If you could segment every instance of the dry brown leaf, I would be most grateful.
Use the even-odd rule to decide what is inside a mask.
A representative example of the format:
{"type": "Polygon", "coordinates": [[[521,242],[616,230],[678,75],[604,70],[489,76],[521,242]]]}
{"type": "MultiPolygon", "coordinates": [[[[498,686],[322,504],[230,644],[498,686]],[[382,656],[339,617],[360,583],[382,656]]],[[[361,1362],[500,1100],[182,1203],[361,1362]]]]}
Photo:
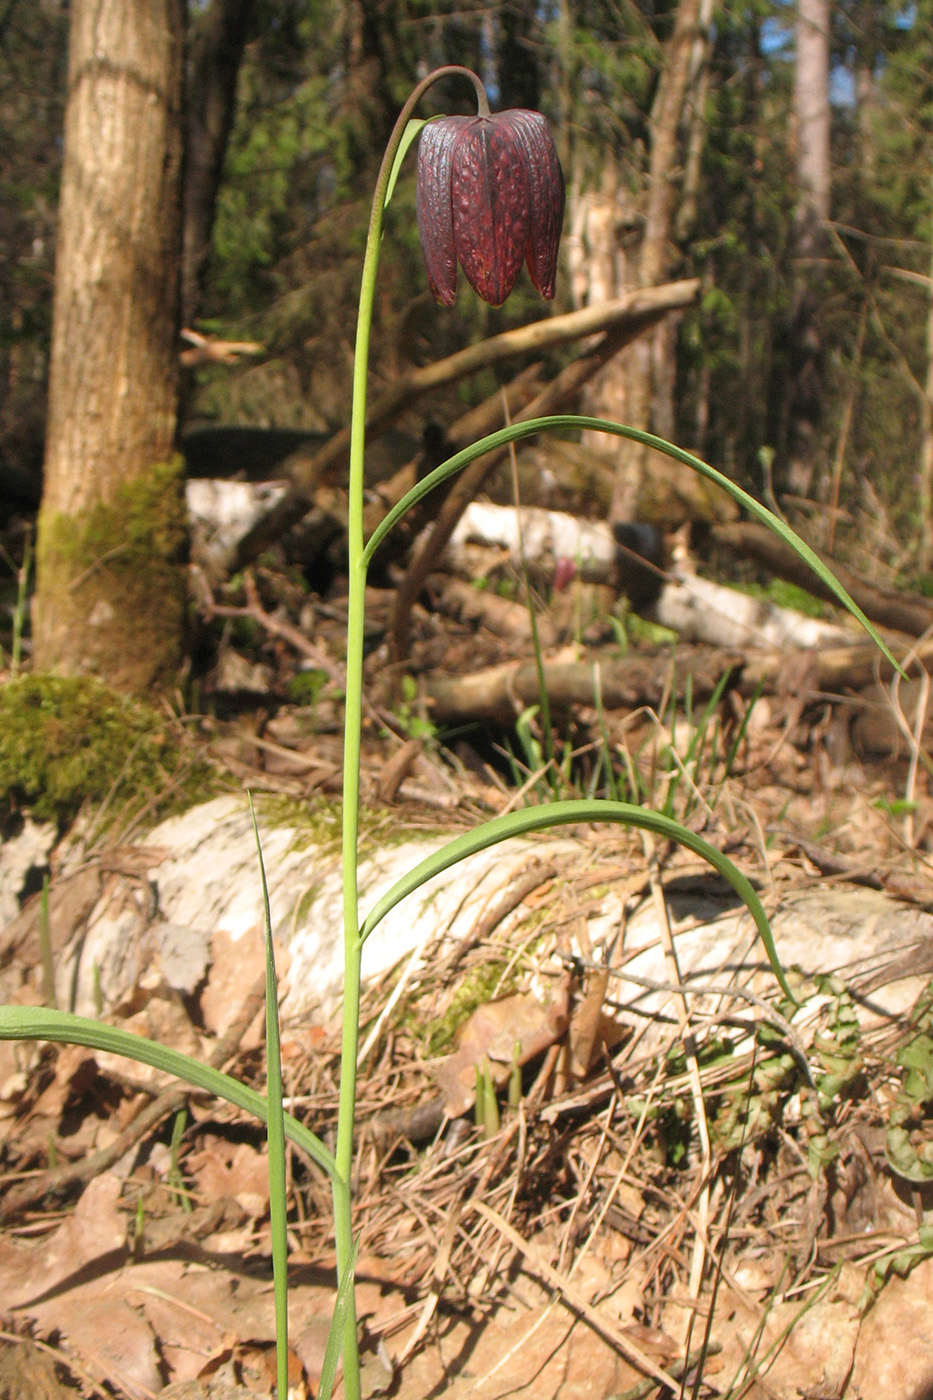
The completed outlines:
{"type": "Polygon", "coordinates": [[[583,995],[576,1005],[571,1018],[569,1030],[570,1065],[573,1074],[578,1081],[586,1077],[595,1055],[599,1050],[603,1003],[609,983],[609,970],[587,971],[583,995]]]}
{"type": "MultiPolygon", "coordinates": [[[[146,998],[145,1006],[134,1014],[119,1019],[121,1028],[144,1037],[170,1046],[197,1059],[206,1059],[203,1043],[195,1029],[183,1004],[173,996],[154,995],[146,998]]],[[[123,1056],[97,1051],[95,1057],[103,1073],[111,1073],[122,1082],[150,1092],[175,1083],[174,1078],[148,1065],[138,1063],[123,1056]]]]}
{"type": "MultiPolygon", "coordinates": [[[[74,935],[82,930],[98,899],[102,883],[101,869],[96,862],[92,862],[72,875],[61,877],[51,882],[48,893],[48,927],[53,954],[58,954],[65,948],[74,935]]],[[[40,960],[39,928],[42,915],[42,897],[37,894],[27,902],[22,911],[0,934],[0,966],[15,958],[20,965],[37,966],[40,960]]]]}
{"type": "Polygon", "coordinates": [[[100,1266],[102,1261],[123,1262],[126,1237],[126,1216],[117,1207],[122,1189],[122,1182],[113,1173],[106,1173],[90,1181],[71,1215],[48,1236],[28,1242],[8,1235],[0,1235],[0,1294],[6,1307],[24,1307],[77,1279],[89,1265],[100,1266]]]}
{"type": "Polygon", "coordinates": [[[888,1397],[909,1400],[924,1400],[933,1390],[933,1260],[924,1260],[904,1279],[892,1277],[862,1322],[851,1379],[852,1393],[867,1397],[888,1397]]]}
{"type": "Polygon", "coordinates": [[[245,1143],[235,1143],[217,1135],[208,1133],[203,1135],[200,1147],[186,1156],[186,1167],[193,1180],[197,1193],[207,1200],[229,1199],[237,1202],[247,1214],[254,1218],[264,1216],[268,1209],[268,1154],[245,1143]]]}
{"type": "MultiPolygon", "coordinates": [[[[856,1304],[833,1293],[810,1305],[799,1299],[751,1308],[722,1289],[713,1320],[712,1339],[722,1344],[722,1352],[717,1358],[717,1371],[725,1385],[744,1372],[746,1352],[761,1366],[765,1392],[773,1400],[798,1400],[801,1394],[841,1396],[851,1372],[861,1321],[856,1304]],[[767,1364],[763,1359],[775,1347],[767,1364]]],[[[883,1387],[853,1392],[865,1396],[909,1400],[909,1391],[883,1387]]]]}
{"type": "Polygon", "coordinates": [[[477,1007],[458,1033],[458,1049],[434,1066],[433,1073],[446,1102],[446,1111],[450,1117],[459,1117],[471,1108],[475,1100],[475,1071],[485,1058],[498,1088],[507,1082],[518,1046],[518,1064],[523,1065],[540,1054],[564,1035],[567,1025],[567,993],[565,987],[559,996],[545,1007],[529,993],[515,995],[477,1007]]]}
{"type": "Polygon", "coordinates": [[[80,1394],[78,1390],[59,1381],[54,1359],[26,1337],[0,1341],[0,1400],[67,1400],[80,1394]]]}
{"type": "Polygon", "coordinates": [[[93,1050],[75,1045],[61,1045],[55,1056],[52,1081],[37,1098],[32,1111],[33,1116],[52,1120],[57,1124],[66,1102],[75,1095],[80,1095],[97,1073],[96,1055],[93,1050]]]}
{"type": "MultiPolygon", "coordinates": [[[[245,989],[251,986],[264,970],[264,954],[261,930],[258,926],[235,940],[225,928],[216,930],[211,942],[211,964],[206,985],[200,996],[200,1005],[205,1028],[217,1036],[221,1037],[240,1010],[245,989]]],[[[240,1045],[246,1050],[258,1047],[263,1041],[261,1014],[240,1045]]]]}
{"type": "Polygon", "coordinates": [[[133,1395],[157,1393],[163,1382],[156,1339],[148,1323],[120,1294],[119,1282],[115,1278],[109,1287],[94,1286],[88,1290],[74,1289],[35,1310],[36,1321],[42,1329],[58,1334],[89,1372],[133,1395]]]}

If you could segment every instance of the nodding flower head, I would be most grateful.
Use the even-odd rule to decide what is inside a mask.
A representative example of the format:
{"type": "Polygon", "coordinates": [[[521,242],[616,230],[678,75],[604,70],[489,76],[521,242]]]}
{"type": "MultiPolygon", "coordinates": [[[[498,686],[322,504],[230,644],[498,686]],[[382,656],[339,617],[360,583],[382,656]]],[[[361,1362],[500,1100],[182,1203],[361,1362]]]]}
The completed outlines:
{"type": "Polygon", "coordinates": [[[458,263],[478,296],[494,306],[502,305],[513,289],[523,262],[527,263],[532,282],[546,300],[554,297],[557,259],[564,208],[564,181],[555,145],[546,119],[536,112],[514,109],[492,115],[443,117],[427,123],[420,136],[417,169],[417,219],[430,287],[437,302],[450,307],[455,302],[458,263]]]}

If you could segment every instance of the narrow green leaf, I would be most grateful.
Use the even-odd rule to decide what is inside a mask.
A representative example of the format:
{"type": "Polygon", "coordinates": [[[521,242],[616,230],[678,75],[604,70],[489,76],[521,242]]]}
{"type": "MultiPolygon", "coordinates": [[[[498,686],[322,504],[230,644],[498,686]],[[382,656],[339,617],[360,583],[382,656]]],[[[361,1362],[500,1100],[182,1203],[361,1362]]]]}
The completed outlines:
{"type": "MultiPolygon", "coordinates": [[[[123,1056],[140,1063],[144,1063],[231,1103],[266,1123],[268,1115],[267,1098],[230,1076],[173,1049],[125,1030],[72,1014],[39,1007],[2,1005],[0,1009],[0,1039],[41,1040],[66,1044],[75,1044],[123,1056]]],[[[305,1152],[333,1179],[338,1173],[334,1156],[312,1132],[290,1114],[284,1114],[285,1136],[305,1152]]]]}
{"type": "Polygon", "coordinates": [[[355,1265],[357,1253],[357,1242],[353,1241],[345,1273],[339,1287],[331,1320],[316,1400],[330,1400],[339,1359],[343,1343],[344,1333],[355,1277],[355,1265]]]}
{"type": "Polygon", "coordinates": [[[426,124],[424,119],[410,119],[406,126],[393,162],[386,189],[385,202],[386,207],[391,201],[404,159],[411,145],[426,124]]]}
{"type": "Polygon", "coordinates": [[[268,1170],[270,1198],[270,1226],[273,1270],[278,1400],[288,1400],[288,1349],[287,1196],[285,1150],[285,1130],[278,1011],[278,993],[268,888],[257,822],[251,794],[247,794],[256,843],[264,910],[264,946],[266,981],[265,1004],[268,1117],[267,1122],[268,1170]]]}
{"type": "Polygon", "coordinates": [[[788,984],[776,950],[768,919],[758,896],[750,882],[728,857],[702,838],[668,817],[645,808],[626,803],[609,801],[567,800],[513,812],[491,820],[455,839],[414,866],[379,899],[362,924],[359,936],[363,942],[384,917],[404,898],[432,878],[466,858],[510,838],[565,825],[611,821],[649,831],[683,845],[708,862],[733,888],[746,906],[760,935],[772,969],[782,990],[794,1005],[798,1004],[788,984]]]}
{"type": "Polygon", "coordinates": [[[393,526],[429,492],[474,460],[488,452],[543,431],[587,430],[600,431],[634,441],[661,452],[717,484],[751,515],[785,542],[813,571],[834,594],[839,601],[860,623],[888,660],[902,676],[903,670],[871,622],[810,547],[776,515],[722,473],[692,454],[655,435],[611,421],[580,415],[553,415],[510,425],[485,437],[454,455],[418,483],[387,514],[374,531],[364,549],[364,564],[368,563],[393,526]]]}

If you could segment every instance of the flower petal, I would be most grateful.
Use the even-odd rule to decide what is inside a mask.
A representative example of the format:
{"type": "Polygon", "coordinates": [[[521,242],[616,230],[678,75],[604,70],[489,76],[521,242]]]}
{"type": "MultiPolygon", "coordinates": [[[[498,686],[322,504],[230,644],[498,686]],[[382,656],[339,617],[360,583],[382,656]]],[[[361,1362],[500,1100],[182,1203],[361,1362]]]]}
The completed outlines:
{"type": "Polygon", "coordinates": [[[449,307],[455,303],[457,280],[457,259],[455,254],[451,197],[451,156],[454,143],[464,124],[472,119],[461,116],[452,116],[428,122],[422,130],[419,140],[417,165],[416,210],[419,233],[430,289],[436,301],[449,307]]]}
{"type": "Polygon", "coordinates": [[[502,304],[513,289],[526,254],[531,227],[529,172],[523,148],[498,116],[470,118],[457,135],[452,154],[451,185],[454,243],[457,258],[476,293],[495,307],[502,304]]]}
{"type": "Polygon", "coordinates": [[[545,299],[552,299],[555,292],[558,252],[563,220],[565,196],[564,180],[555,144],[547,120],[539,113],[521,109],[514,109],[497,114],[496,120],[509,131],[516,146],[522,149],[529,173],[530,227],[527,262],[533,284],[545,299]]]}

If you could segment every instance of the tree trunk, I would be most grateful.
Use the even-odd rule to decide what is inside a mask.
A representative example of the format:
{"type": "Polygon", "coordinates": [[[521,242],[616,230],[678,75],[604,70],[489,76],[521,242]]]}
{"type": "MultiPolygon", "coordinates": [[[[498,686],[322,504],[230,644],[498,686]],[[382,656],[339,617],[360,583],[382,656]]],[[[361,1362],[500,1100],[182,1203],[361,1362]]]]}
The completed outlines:
{"type": "MultiPolygon", "coordinates": [[[[610,303],[623,295],[638,282],[626,232],[638,224],[634,200],[610,151],[606,156],[598,187],[584,191],[577,176],[570,181],[568,231],[564,241],[570,277],[571,295],[575,308],[596,307],[610,303]]],[[[628,422],[627,402],[628,354],[623,353],[612,358],[588,390],[584,399],[585,411],[596,416],[628,422]]],[[[584,433],[583,442],[587,447],[616,458],[628,447],[609,444],[603,434],[584,433]]]]}
{"type": "MultiPolygon", "coordinates": [[[[691,77],[696,80],[697,43],[701,30],[701,10],[709,7],[700,0],[679,0],[672,33],[665,49],[663,69],[650,116],[651,143],[644,227],[638,266],[639,285],[647,288],[665,279],[674,259],[673,237],[677,201],[680,187],[680,135],[691,77]]],[[[659,327],[655,335],[639,341],[629,350],[627,423],[646,430],[652,427],[652,404],[656,385],[664,378],[663,356],[673,352],[669,328],[659,327]]],[[[635,445],[619,458],[610,516],[614,522],[637,519],[638,500],[649,459],[649,450],[635,445]]]]}
{"type": "MultiPolygon", "coordinates": [[[[642,193],[633,192],[611,147],[604,155],[598,185],[588,189],[576,170],[570,174],[566,247],[574,305],[593,305],[618,297],[634,287],[650,288],[665,280],[675,260],[675,216],[682,183],[681,136],[688,91],[698,88],[706,59],[705,36],[712,0],[679,0],[672,32],[661,53],[662,71],[649,118],[650,148],[642,193]]],[[[608,365],[587,395],[587,410],[641,428],[651,427],[653,398],[657,387],[672,402],[670,366],[674,338],[669,327],[662,327],[653,335],[643,337],[608,365]]],[[[588,444],[612,454],[618,476],[611,511],[612,519],[634,519],[645,468],[645,452],[630,442],[607,446],[605,440],[588,444]]],[[[702,149],[702,120],[695,115],[691,127],[694,166],[702,149]]],[[[663,426],[670,428],[670,413],[663,426]]]]}
{"type": "Polygon", "coordinates": [[[830,161],[829,48],[830,0],[798,0],[794,81],[794,105],[798,194],[795,240],[797,265],[790,332],[794,356],[786,430],[787,483],[795,495],[809,495],[816,466],[816,441],[823,395],[822,376],[823,345],[817,305],[818,296],[811,269],[822,240],[821,226],[829,219],[831,186],[830,161]]]}
{"type": "Polygon", "coordinates": [[[64,164],[59,216],[44,492],[39,521],[34,629],[36,665],[68,673],[95,672],[119,687],[140,690],[172,681],[182,660],[185,598],[183,560],[186,538],[182,460],[174,451],[178,397],[177,315],[180,248],[184,0],[73,0],[64,164]]]}
{"type": "Polygon", "coordinates": [[[827,221],[830,209],[830,141],[829,54],[830,0],[799,0],[796,34],[797,49],[794,76],[794,103],[797,145],[797,171],[799,186],[799,219],[812,229],[813,221],[827,221]]]}
{"type": "Polygon", "coordinates": [[[933,240],[931,240],[931,256],[926,325],[926,374],[921,403],[921,440],[919,470],[919,488],[920,528],[917,558],[918,569],[927,573],[933,565],[933,240]]]}
{"type": "Polygon", "coordinates": [[[256,0],[214,0],[202,18],[191,46],[187,92],[187,132],[184,187],[181,321],[186,327],[193,324],[200,305],[203,275],[208,261],[217,195],[235,108],[238,73],[256,0]]]}

